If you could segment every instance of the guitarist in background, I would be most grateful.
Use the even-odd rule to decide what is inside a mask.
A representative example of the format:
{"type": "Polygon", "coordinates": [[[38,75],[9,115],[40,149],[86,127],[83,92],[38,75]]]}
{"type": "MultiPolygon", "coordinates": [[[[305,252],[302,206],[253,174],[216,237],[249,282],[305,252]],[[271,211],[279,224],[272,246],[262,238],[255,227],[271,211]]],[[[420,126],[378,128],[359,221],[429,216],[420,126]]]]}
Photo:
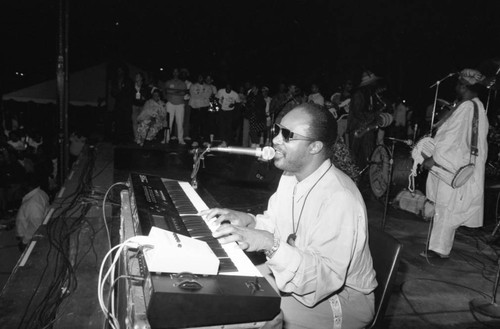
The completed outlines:
{"type": "Polygon", "coordinates": [[[380,78],[368,70],[362,73],[361,83],[351,98],[350,109],[347,125],[347,131],[349,135],[349,145],[353,159],[357,166],[361,169],[365,168],[368,160],[374,148],[376,139],[376,129],[368,129],[369,125],[374,122],[379,112],[383,110],[384,105],[380,104],[380,97],[377,97],[377,91],[380,87],[380,78]],[[356,131],[361,132],[355,135],[356,131]]]}
{"type": "Polygon", "coordinates": [[[453,245],[455,232],[459,226],[466,226],[472,228],[482,227],[483,223],[485,165],[487,153],[487,146],[488,121],[483,104],[478,97],[478,93],[483,87],[480,83],[484,80],[484,76],[478,71],[471,69],[464,69],[459,73],[459,77],[456,87],[458,105],[438,128],[434,138],[435,148],[433,156],[424,160],[423,165],[424,169],[431,169],[436,163],[455,172],[470,161],[471,151],[470,147],[472,130],[473,115],[475,103],[478,109],[478,128],[477,145],[479,152],[476,160],[473,174],[462,187],[454,189],[434,175],[428,175],[426,186],[426,197],[435,203],[435,212],[428,249],[421,253],[421,257],[448,258],[453,245]]]}

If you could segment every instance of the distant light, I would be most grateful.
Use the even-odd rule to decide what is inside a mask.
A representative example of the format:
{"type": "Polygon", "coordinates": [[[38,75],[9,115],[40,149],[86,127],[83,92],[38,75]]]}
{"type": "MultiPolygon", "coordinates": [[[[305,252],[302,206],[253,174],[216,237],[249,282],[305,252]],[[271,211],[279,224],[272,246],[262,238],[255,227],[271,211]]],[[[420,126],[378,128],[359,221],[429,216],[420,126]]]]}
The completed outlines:
{"type": "Polygon", "coordinates": [[[158,70],[163,71],[165,69],[162,67],[158,70]]]}
{"type": "Polygon", "coordinates": [[[15,74],[18,75],[19,75],[19,72],[16,71],[15,74]]]}
{"type": "Polygon", "coordinates": [[[21,72],[20,75],[23,76],[24,76],[24,73],[21,72]]]}
{"type": "Polygon", "coordinates": [[[119,26],[119,22],[117,20],[115,23],[115,26],[119,26]]]}

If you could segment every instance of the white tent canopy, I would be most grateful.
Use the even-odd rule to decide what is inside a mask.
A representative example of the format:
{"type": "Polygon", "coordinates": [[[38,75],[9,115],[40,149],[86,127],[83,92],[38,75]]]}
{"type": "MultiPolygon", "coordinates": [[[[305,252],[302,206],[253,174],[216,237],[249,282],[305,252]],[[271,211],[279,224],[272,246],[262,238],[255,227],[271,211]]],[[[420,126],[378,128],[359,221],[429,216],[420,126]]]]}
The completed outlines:
{"type": "MultiPolygon", "coordinates": [[[[102,64],[87,68],[83,70],[76,72],[70,74],[68,79],[69,89],[69,104],[77,106],[100,106],[106,104],[107,94],[107,63],[102,64]]],[[[2,95],[2,100],[13,100],[21,102],[33,102],[41,104],[55,104],[57,101],[57,86],[56,79],[52,79],[35,85],[2,95]]],[[[131,65],[128,65],[130,72],[132,75],[141,70],[131,65]]]]}

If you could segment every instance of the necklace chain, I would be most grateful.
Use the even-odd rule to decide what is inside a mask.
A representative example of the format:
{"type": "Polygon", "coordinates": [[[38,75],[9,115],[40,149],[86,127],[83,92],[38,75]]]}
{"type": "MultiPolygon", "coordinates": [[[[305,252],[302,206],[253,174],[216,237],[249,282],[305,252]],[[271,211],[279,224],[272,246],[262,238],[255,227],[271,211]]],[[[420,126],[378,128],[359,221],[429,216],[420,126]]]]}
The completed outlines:
{"type": "Polygon", "coordinates": [[[300,211],[299,216],[297,223],[297,225],[295,228],[295,214],[294,209],[295,199],[295,195],[297,184],[295,185],[292,197],[292,233],[287,240],[291,245],[291,241],[294,245],[296,237],[296,236],[302,216],[303,211],[309,195],[314,188],[330,169],[331,168],[333,164],[331,164],[328,168],[319,178],[310,189],[307,193],[303,203],[300,211]]]}

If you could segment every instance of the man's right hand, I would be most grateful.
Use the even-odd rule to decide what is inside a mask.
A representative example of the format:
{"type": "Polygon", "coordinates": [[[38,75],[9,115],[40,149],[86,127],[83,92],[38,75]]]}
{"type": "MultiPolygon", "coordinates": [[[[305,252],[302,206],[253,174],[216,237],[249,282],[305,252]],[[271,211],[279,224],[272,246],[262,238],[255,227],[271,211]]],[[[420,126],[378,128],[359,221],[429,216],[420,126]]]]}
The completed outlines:
{"type": "Polygon", "coordinates": [[[248,227],[255,227],[255,220],[253,216],[247,213],[237,211],[224,208],[213,208],[206,210],[202,211],[198,214],[201,216],[207,216],[206,221],[212,221],[216,224],[220,224],[226,221],[233,225],[237,226],[248,227]]]}

